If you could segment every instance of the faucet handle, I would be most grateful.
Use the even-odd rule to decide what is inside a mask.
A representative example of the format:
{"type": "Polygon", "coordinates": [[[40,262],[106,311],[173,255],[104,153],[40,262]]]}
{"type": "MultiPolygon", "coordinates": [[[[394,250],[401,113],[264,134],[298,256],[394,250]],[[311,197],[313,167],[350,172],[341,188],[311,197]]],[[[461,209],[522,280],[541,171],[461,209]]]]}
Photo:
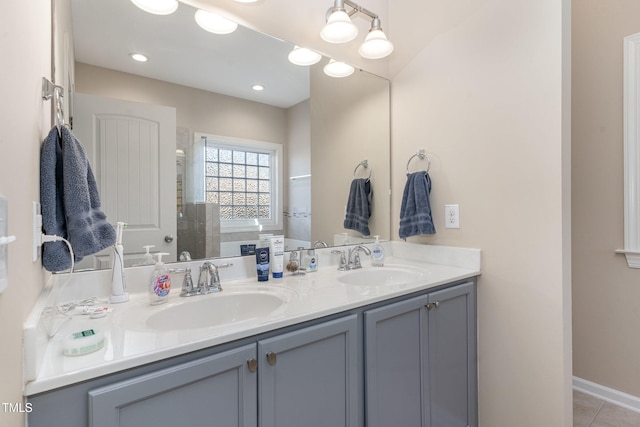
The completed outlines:
{"type": "Polygon", "coordinates": [[[191,269],[187,268],[185,271],[185,275],[184,277],[181,291],[180,296],[192,296],[198,294],[198,290],[194,288],[191,273],[191,269]]]}
{"type": "Polygon", "coordinates": [[[338,269],[339,271],[343,271],[347,269],[347,264],[345,252],[342,250],[332,250],[331,253],[334,254],[339,254],[340,256],[340,261],[338,269]]]}

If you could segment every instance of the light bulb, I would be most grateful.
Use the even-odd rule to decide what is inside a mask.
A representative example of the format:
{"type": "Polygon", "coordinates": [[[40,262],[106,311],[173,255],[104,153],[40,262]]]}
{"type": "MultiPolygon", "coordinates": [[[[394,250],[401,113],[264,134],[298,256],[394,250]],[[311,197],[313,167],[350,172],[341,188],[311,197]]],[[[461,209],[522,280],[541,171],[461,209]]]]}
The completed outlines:
{"type": "Polygon", "coordinates": [[[319,62],[321,58],[320,54],[312,50],[303,47],[295,46],[293,50],[289,53],[288,58],[291,63],[302,66],[309,66],[319,62]]]}
{"type": "Polygon", "coordinates": [[[374,29],[369,32],[362,45],[360,46],[359,51],[360,55],[369,59],[379,59],[388,56],[393,50],[393,44],[389,41],[384,33],[381,29],[374,29]]]}
{"type": "Polygon", "coordinates": [[[179,5],[178,0],[131,0],[134,5],[147,12],[158,15],[168,15],[176,11],[179,5]]]}
{"type": "Polygon", "coordinates": [[[358,34],[358,28],[352,23],[348,14],[343,10],[338,9],[332,12],[328,19],[326,24],[321,31],[321,38],[326,41],[332,43],[344,43],[353,40],[358,34]]]}
{"type": "Polygon", "coordinates": [[[148,58],[144,55],[140,53],[130,53],[129,56],[134,60],[138,62],[147,62],[148,58]]]}
{"type": "Polygon", "coordinates": [[[329,76],[339,78],[346,77],[354,73],[355,70],[353,66],[350,65],[343,62],[336,61],[332,58],[326,66],[323,69],[325,73],[329,76]]]}
{"type": "Polygon", "coordinates": [[[195,19],[200,27],[209,32],[217,34],[228,34],[234,32],[237,28],[238,24],[220,15],[200,9],[198,9],[195,14],[195,19]]]}

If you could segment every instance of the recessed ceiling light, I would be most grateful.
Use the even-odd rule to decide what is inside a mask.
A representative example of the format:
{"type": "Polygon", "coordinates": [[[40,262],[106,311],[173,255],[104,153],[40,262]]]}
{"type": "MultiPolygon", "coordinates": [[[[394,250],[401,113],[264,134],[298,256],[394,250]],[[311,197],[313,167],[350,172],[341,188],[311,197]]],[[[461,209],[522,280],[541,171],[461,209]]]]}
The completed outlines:
{"type": "Polygon", "coordinates": [[[260,91],[264,90],[264,86],[259,84],[256,84],[252,86],[252,89],[256,91],[260,91]]]}
{"type": "Polygon", "coordinates": [[[198,9],[195,14],[195,19],[200,27],[209,32],[217,34],[228,34],[234,32],[237,28],[238,24],[220,15],[200,9],[198,9]]]}
{"type": "Polygon", "coordinates": [[[145,62],[149,59],[144,55],[139,53],[130,53],[129,56],[134,60],[138,62],[145,62]]]}
{"type": "Polygon", "coordinates": [[[168,15],[176,11],[180,3],[176,0],[131,0],[133,4],[134,4],[141,9],[149,13],[160,15],[168,15]]]}

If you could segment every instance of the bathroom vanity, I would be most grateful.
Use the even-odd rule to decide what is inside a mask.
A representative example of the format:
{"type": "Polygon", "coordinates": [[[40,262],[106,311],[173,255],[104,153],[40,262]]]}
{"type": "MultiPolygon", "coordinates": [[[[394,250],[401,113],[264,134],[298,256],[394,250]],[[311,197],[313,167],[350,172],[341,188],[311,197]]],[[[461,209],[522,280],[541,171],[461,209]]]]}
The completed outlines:
{"type": "Polygon", "coordinates": [[[480,251],[388,242],[384,251],[392,255],[384,267],[371,267],[367,259],[362,270],[336,271],[328,250],[320,258],[321,271],[257,285],[254,277],[227,281],[221,270],[223,293],[182,299],[175,294],[166,307],[150,307],[139,294],[133,294],[131,302],[114,307],[108,318],[67,322],[58,334],[89,326],[102,329],[108,338],[106,347],[92,354],[72,358],[61,355],[59,338],[53,337],[47,345],[45,360],[35,380],[26,384],[25,393],[33,408],[28,420],[31,427],[58,425],[69,427],[92,426],[264,426],[273,427],[302,426],[477,426],[476,365],[476,277],[480,272],[480,251]],[[191,312],[199,313],[199,304],[235,320],[217,319],[215,323],[180,323],[191,312]],[[236,303],[269,306],[254,317],[240,316],[228,308],[236,303]],[[166,325],[155,322],[163,316],[171,319],[166,325]],[[214,301],[227,294],[222,306],[214,301]]]}

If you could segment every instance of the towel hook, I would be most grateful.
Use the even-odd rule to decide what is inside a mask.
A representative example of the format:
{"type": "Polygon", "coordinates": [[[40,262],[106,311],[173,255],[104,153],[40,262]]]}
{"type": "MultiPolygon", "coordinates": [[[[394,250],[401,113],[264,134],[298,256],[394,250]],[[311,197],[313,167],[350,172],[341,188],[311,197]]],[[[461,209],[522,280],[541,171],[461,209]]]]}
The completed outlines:
{"type": "Polygon", "coordinates": [[[42,80],[42,96],[43,100],[49,100],[54,97],[53,101],[55,110],[55,119],[56,125],[59,135],[61,135],[61,127],[65,125],[64,112],[62,99],[64,95],[64,89],[62,86],[56,85],[51,82],[47,78],[43,77],[42,80]]]}
{"type": "MultiPolygon", "coordinates": [[[[361,165],[364,169],[368,169],[368,160],[363,160],[356,166],[354,170],[353,175],[354,179],[356,177],[356,173],[359,167],[360,169],[361,165]]],[[[368,173],[367,179],[370,179],[371,175],[371,170],[369,170],[369,175],[368,173]]]]}
{"type": "Polygon", "coordinates": [[[429,172],[431,164],[431,160],[430,159],[427,155],[425,149],[420,149],[413,155],[408,160],[406,168],[407,174],[409,174],[409,167],[412,160],[417,157],[421,160],[425,160],[426,159],[428,163],[427,168],[425,172],[429,172]]]}

